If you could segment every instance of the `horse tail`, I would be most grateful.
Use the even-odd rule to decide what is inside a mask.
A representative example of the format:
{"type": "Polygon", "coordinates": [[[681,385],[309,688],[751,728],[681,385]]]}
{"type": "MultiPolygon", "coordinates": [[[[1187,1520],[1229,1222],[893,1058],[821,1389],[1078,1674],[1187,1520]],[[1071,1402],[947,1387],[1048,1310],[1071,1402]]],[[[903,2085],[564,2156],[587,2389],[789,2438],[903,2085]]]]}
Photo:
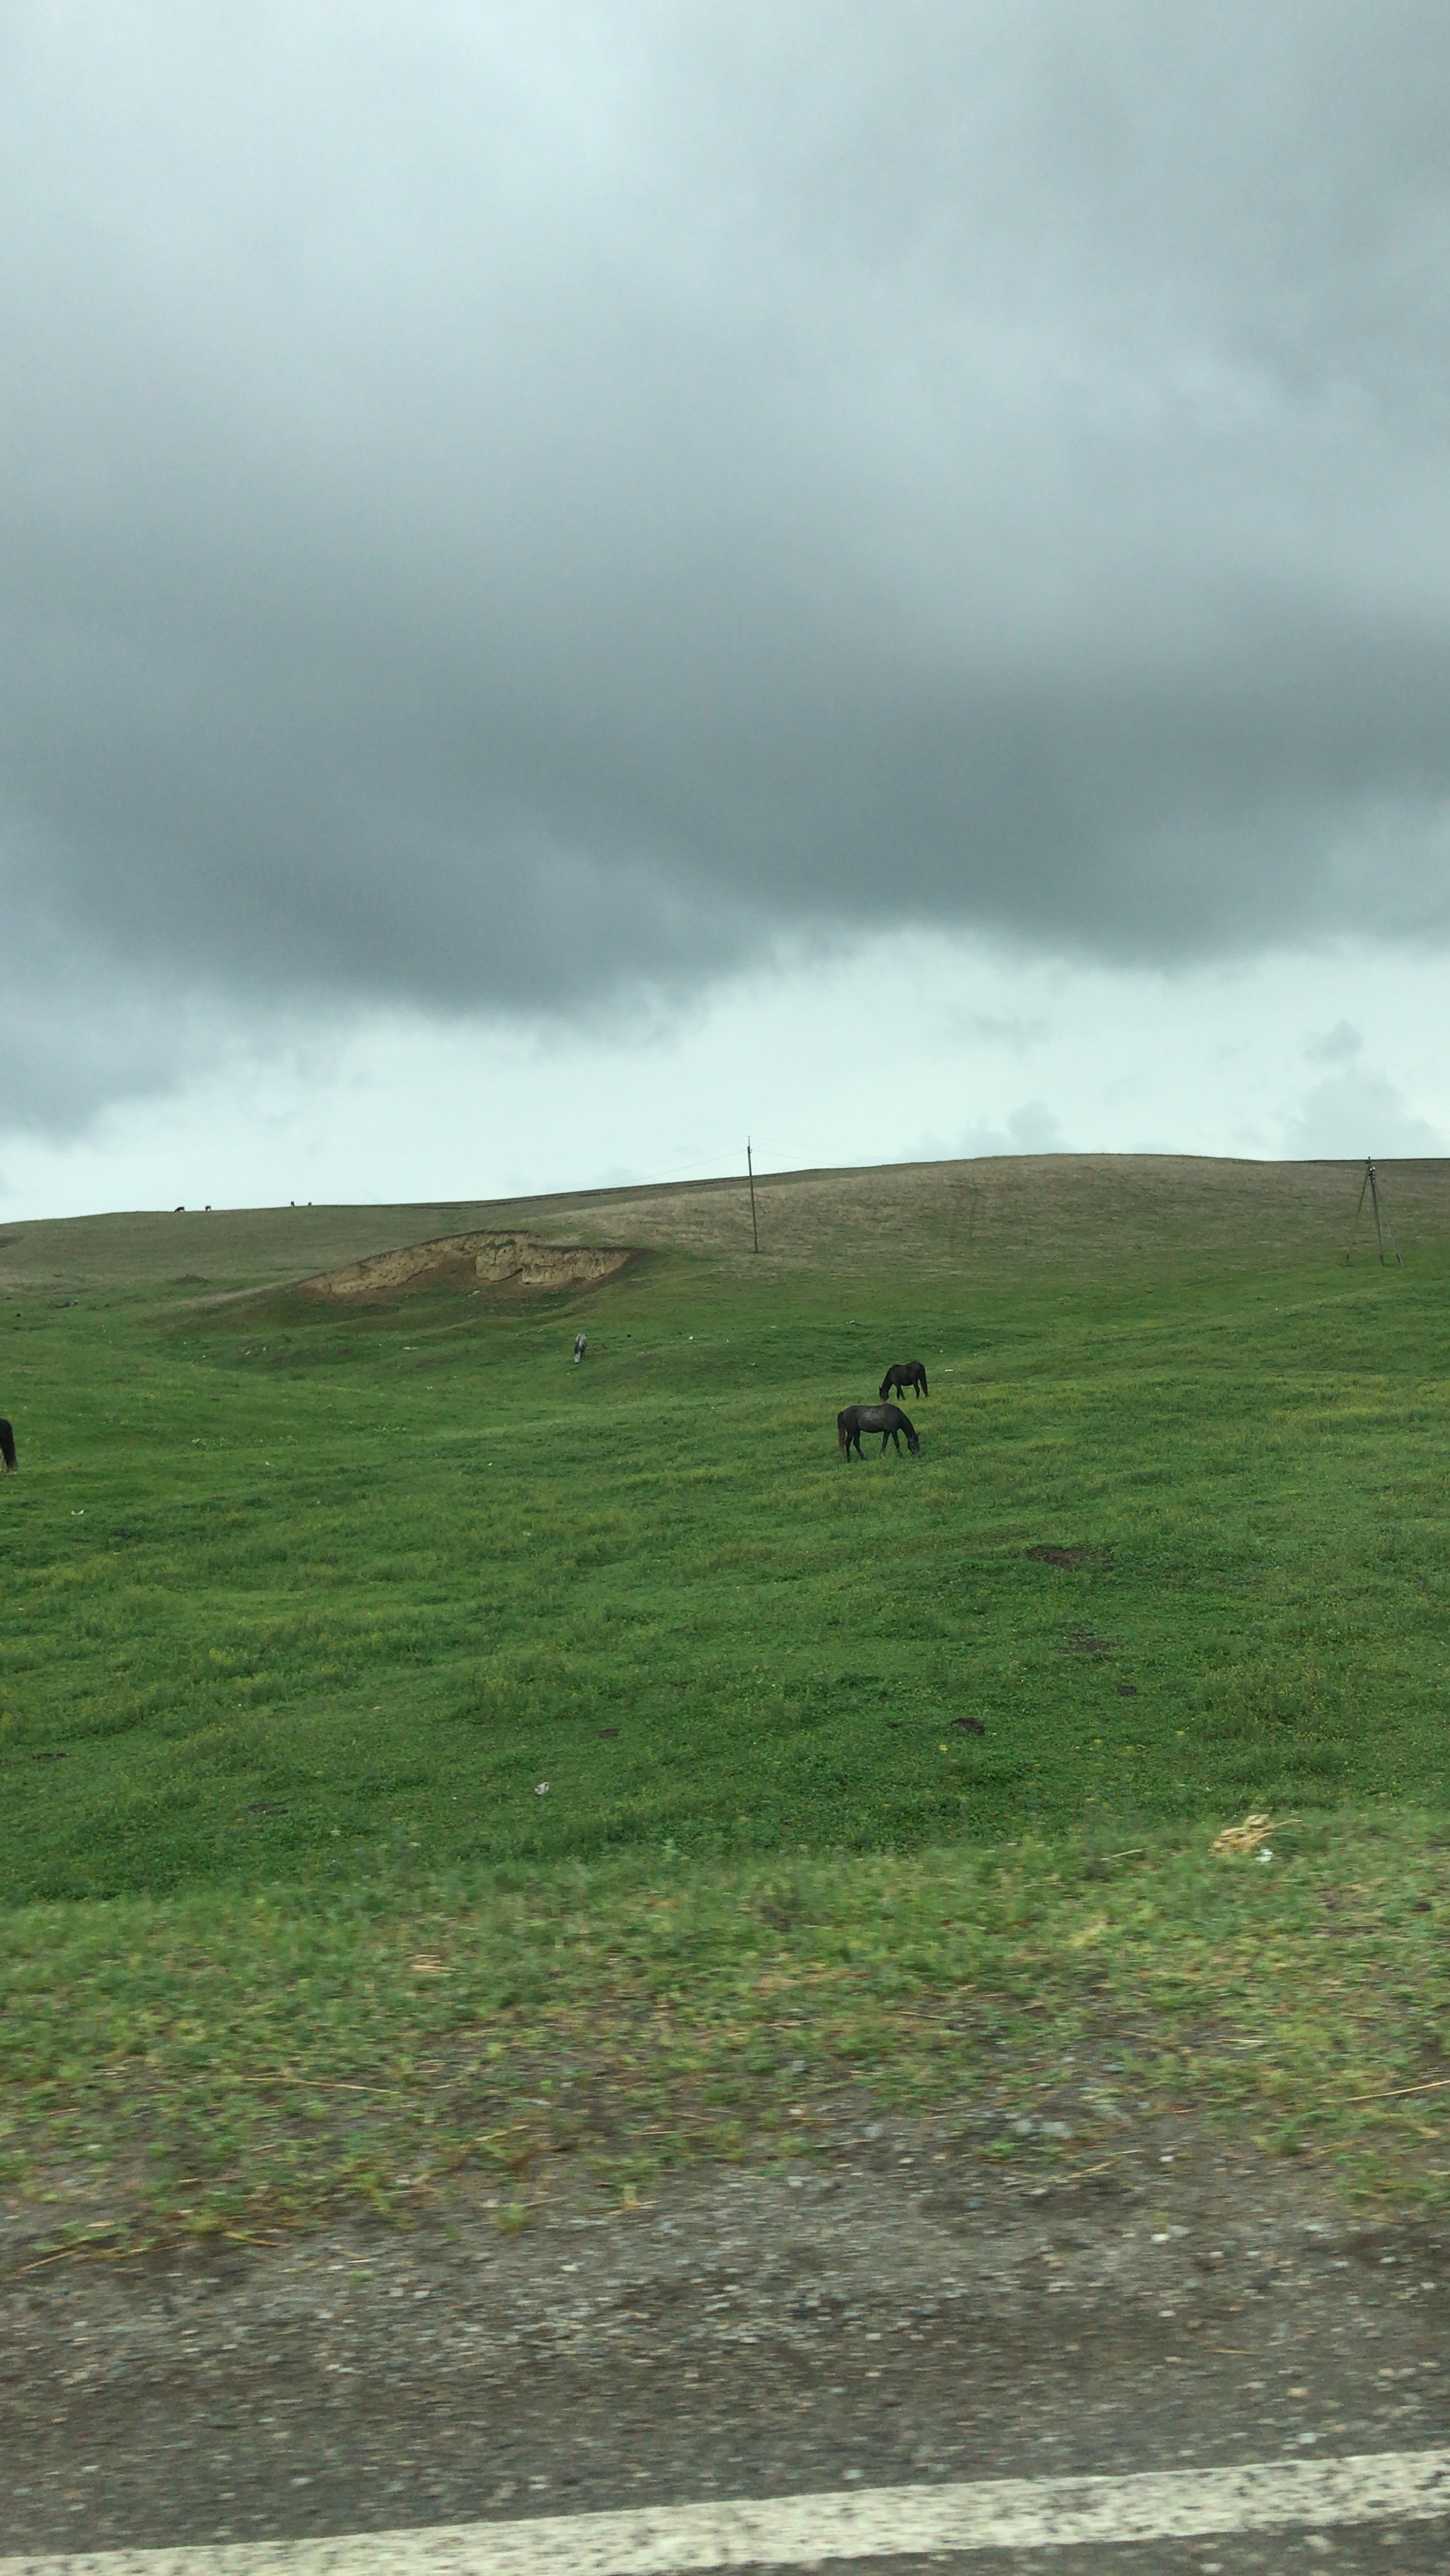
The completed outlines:
{"type": "Polygon", "coordinates": [[[924,1364],[919,1368],[918,1375],[920,1391],[923,1396],[927,1396],[929,1392],[926,1369],[924,1364]]]}
{"type": "Polygon", "coordinates": [[[3,1460],[3,1472],[16,1472],[17,1464],[17,1455],[12,1427],[8,1419],[0,1418],[0,1460],[3,1460]]]}
{"type": "Polygon", "coordinates": [[[838,1414],[838,1449],[843,1453],[847,1450],[848,1440],[846,1415],[844,1410],[838,1414]]]}

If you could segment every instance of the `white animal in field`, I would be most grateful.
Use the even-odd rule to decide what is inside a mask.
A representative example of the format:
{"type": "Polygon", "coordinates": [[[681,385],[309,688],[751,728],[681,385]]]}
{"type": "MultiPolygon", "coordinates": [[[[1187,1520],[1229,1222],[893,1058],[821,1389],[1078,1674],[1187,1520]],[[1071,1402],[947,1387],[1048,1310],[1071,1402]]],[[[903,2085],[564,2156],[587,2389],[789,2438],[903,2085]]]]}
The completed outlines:
{"type": "Polygon", "coordinates": [[[576,1336],[573,1355],[575,1364],[582,1362],[587,1350],[587,1333],[581,1330],[576,1336]]]}

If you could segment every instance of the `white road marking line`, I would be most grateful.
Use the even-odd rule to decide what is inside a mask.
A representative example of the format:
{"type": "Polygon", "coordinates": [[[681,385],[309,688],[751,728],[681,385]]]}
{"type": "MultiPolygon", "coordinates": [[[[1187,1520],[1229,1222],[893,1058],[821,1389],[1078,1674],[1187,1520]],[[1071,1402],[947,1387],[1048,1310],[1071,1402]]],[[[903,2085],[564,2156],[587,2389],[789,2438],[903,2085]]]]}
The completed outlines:
{"type": "Polygon", "coordinates": [[[689,2571],[817,2566],[826,2561],[1014,2548],[1036,2548],[1450,2517],[1450,2448],[1353,2456],[1320,2462],[1268,2462],[1230,2469],[975,2482],[605,2512],[283,2542],[10,2557],[0,2560],[0,2576],[686,2576],[689,2571]]]}

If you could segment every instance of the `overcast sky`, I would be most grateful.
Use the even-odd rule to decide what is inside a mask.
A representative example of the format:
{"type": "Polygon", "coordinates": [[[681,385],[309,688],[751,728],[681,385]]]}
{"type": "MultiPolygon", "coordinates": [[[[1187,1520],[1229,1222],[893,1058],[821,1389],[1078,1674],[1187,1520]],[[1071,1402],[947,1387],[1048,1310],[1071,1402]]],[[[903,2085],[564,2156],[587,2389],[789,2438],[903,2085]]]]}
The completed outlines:
{"type": "Polygon", "coordinates": [[[1450,16],[1419,0],[875,0],[558,3],[0,0],[0,1205],[8,1215],[150,1200],[471,1192],[723,1167],[749,1124],[776,1163],[1048,1143],[1274,1152],[1450,1148],[1450,1061],[1438,1034],[1450,898],[1450,16]]]}

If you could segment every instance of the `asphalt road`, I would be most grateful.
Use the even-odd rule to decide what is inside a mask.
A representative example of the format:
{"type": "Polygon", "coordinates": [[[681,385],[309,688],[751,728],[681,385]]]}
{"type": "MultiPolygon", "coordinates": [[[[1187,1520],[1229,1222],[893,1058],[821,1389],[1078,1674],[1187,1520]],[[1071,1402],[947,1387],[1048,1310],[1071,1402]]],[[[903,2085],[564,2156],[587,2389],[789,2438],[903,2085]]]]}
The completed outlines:
{"type": "MultiPolygon", "coordinates": [[[[1060,2178],[992,2166],[942,2132],[874,2121],[821,2162],[679,2173],[634,2210],[612,2207],[562,2160],[523,2234],[505,2235],[486,2202],[461,2203],[402,2230],[354,2227],[271,2246],[224,2244],[129,2262],[38,2258],[34,2213],[11,2213],[0,2292],[0,2555],[287,2539],[666,2504],[977,2479],[1198,2468],[1434,2448],[1450,2440],[1450,2240],[1421,2228],[1359,2225],[1300,2166],[1262,2162],[1181,2121],[1148,2131],[1099,2172],[1060,2178]]],[[[940,2557],[937,2565],[1159,2576],[1159,2570],[1450,2569],[1450,2528],[1412,2524],[940,2557]]]]}

